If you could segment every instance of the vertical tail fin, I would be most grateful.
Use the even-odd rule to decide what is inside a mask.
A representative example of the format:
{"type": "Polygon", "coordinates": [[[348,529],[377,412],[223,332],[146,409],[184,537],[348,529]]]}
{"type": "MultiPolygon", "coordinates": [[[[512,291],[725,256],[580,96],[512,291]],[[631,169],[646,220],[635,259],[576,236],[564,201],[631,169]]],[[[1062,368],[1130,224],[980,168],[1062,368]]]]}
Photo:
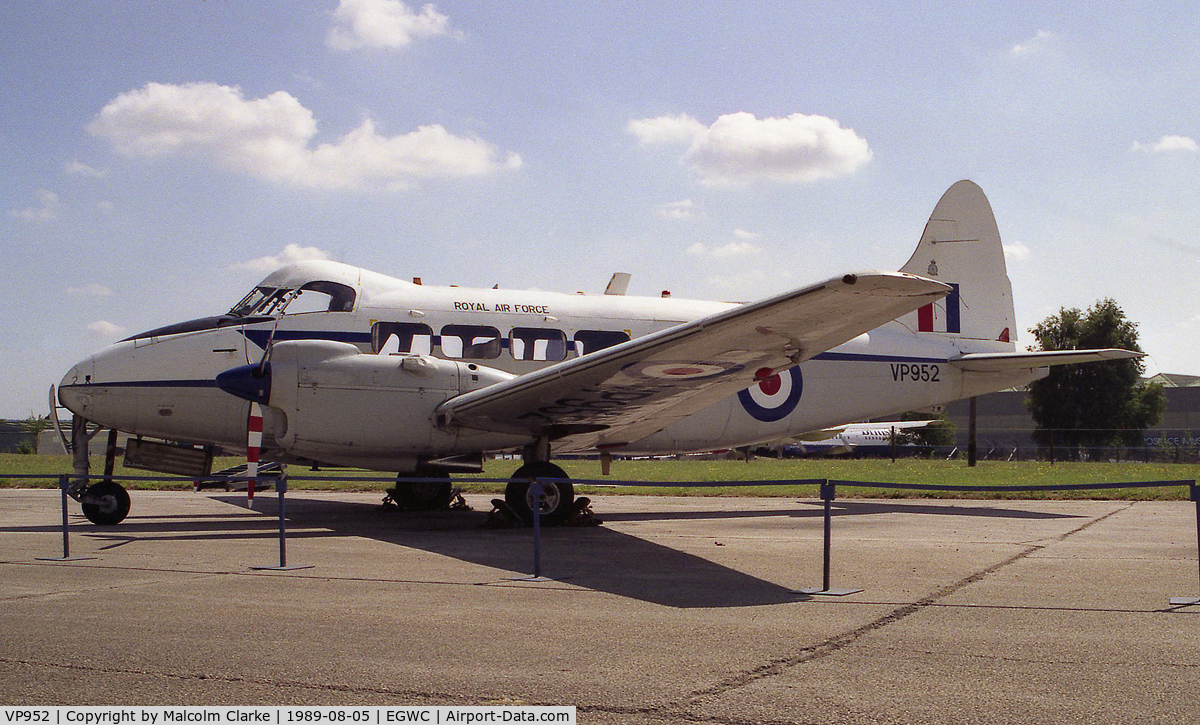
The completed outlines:
{"type": "Polygon", "coordinates": [[[925,333],[939,333],[970,339],[1011,342],[1017,338],[1011,287],[997,225],[990,204],[980,187],[970,181],[963,180],[952,185],[941,198],[930,217],[914,254],[900,271],[931,278],[951,285],[954,289],[946,298],[900,318],[901,322],[914,331],[925,333]]]}

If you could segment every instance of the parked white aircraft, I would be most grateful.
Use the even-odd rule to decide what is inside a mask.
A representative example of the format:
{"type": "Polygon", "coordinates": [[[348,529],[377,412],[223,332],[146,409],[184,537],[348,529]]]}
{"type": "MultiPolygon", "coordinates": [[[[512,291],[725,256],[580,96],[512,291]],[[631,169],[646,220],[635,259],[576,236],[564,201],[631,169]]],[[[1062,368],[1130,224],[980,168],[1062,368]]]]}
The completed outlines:
{"type": "Polygon", "coordinates": [[[815,454],[832,455],[847,454],[862,446],[877,448],[890,446],[894,436],[900,439],[904,433],[942,424],[940,419],[914,421],[887,421],[872,423],[852,423],[809,432],[793,437],[794,443],[784,447],[790,449],[791,445],[797,446],[804,455],[815,454]]]}
{"type": "MultiPolygon", "coordinates": [[[[562,470],[550,462],[551,453],[658,454],[747,446],[1025,384],[1046,374],[1048,365],[1134,357],[1135,353],[1117,350],[1028,353],[1015,350],[1016,321],[1000,238],[988,200],[974,183],[955,183],[938,202],[912,257],[900,271],[847,274],[748,304],[623,296],[625,279],[615,279],[605,296],[427,286],[328,261],[292,264],[272,273],[224,315],[163,327],[111,345],[71,368],[57,388],[60,402],[78,416],[116,430],[197,446],[243,447],[247,438],[247,400],[263,407],[263,459],[347,465],[430,477],[480,465],[483,452],[520,449],[524,460],[507,489],[507,500],[526,515],[536,505],[550,518],[565,517],[574,493],[562,470]],[[539,503],[529,497],[528,477],[558,477],[539,503]]],[[[116,524],[128,510],[128,496],[110,481],[76,493],[93,521],[116,524]]],[[[399,488],[420,503],[438,504],[450,494],[446,483],[399,488]]]]}

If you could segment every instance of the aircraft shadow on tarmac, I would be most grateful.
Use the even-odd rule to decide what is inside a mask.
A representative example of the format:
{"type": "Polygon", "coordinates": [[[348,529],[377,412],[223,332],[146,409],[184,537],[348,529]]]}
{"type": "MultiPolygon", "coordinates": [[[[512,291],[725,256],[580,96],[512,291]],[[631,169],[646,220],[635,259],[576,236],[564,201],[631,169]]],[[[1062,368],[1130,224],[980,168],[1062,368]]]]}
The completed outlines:
{"type": "MultiPolygon", "coordinates": [[[[666,606],[682,608],[715,608],[768,605],[803,601],[790,588],[726,566],[709,559],[601,526],[595,527],[546,527],[542,536],[542,573],[576,586],[666,606]]],[[[520,575],[533,572],[532,530],[484,528],[485,511],[406,513],[385,510],[379,505],[308,498],[294,491],[287,497],[289,540],[345,536],[356,536],[425,551],[520,575]]],[[[272,540],[278,536],[276,498],[266,495],[254,504],[259,516],[250,517],[243,512],[130,517],[119,526],[106,529],[75,527],[75,533],[106,542],[105,550],[158,540],[203,542],[224,539],[272,540]]],[[[1072,518],[1068,515],[1026,511],[990,506],[918,505],[879,501],[838,501],[832,509],[835,516],[895,513],[1037,519],[1072,518]]],[[[722,519],[776,517],[821,520],[821,503],[794,509],[715,511],[704,510],[601,514],[603,519],[613,522],[722,519]]],[[[810,549],[797,549],[795,566],[782,565],[777,568],[803,576],[808,567],[811,580],[793,581],[792,586],[816,583],[819,578],[819,542],[810,549]]],[[[239,494],[211,498],[244,509],[245,497],[239,494]]],[[[0,527],[0,531],[55,531],[58,527],[0,527]]]]}

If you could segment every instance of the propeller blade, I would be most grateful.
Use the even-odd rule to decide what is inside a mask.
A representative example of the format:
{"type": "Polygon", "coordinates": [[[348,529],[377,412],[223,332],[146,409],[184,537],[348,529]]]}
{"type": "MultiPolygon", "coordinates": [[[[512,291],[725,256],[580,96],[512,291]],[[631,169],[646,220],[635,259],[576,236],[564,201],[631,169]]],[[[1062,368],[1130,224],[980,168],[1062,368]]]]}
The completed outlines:
{"type": "Polygon", "coordinates": [[[255,491],[255,478],[258,474],[260,450],[262,441],[263,425],[262,408],[257,402],[250,402],[247,424],[247,464],[246,468],[247,482],[247,506],[252,507],[255,491]]]}

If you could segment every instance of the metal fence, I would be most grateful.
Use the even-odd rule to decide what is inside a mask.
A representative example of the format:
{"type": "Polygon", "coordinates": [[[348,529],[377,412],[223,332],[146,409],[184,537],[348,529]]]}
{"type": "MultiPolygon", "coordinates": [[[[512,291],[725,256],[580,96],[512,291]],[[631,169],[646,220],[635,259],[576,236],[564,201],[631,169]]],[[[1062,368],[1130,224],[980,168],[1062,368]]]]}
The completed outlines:
{"type": "MultiPolygon", "coordinates": [[[[1133,482],[1006,486],[911,484],[821,479],[786,480],[756,480],[705,482],[689,481],[649,482],[643,481],[574,479],[571,483],[584,486],[682,488],[818,485],[823,507],[823,559],[822,586],[796,590],[796,594],[841,596],[864,591],[858,588],[833,588],[831,580],[832,546],[832,502],[837,498],[837,488],[864,488],[918,491],[959,492],[1034,492],[1186,487],[1195,509],[1197,561],[1200,568],[1200,489],[1194,479],[1133,482]]],[[[70,557],[68,494],[73,483],[85,484],[92,479],[114,481],[179,481],[177,477],[125,476],[76,476],[63,474],[57,478],[61,492],[63,557],[38,557],[45,560],[74,561],[93,557],[70,557]]],[[[311,568],[307,565],[288,565],[286,550],[286,520],[285,495],[288,489],[289,476],[285,473],[279,476],[237,477],[228,480],[255,482],[273,487],[278,499],[278,530],[279,564],[275,566],[256,566],[255,569],[287,570],[311,568]]],[[[533,574],[511,578],[528,581],[550,581],[542,576],[541,513],[532,517],[533,574]]],[[[541,487],[561,480],[553,478],[532,478],[530,482],[534,500],[540,499],[541,487]]],[[[333,481],[342,480],[361,482],[368,479],[325,476],[293,476],[293,480],[333,481]]],[[[1200,596],[1182,596],[1169,599],[1172,606],[1200,605],[1200,596]]],[[[413,478],[402,481],[407,484],[445,481],[444,478],[413,478]]],[[[473,482],[507,483],[509,479],[468,479],[473,482]]],[[[10,478],[46,480],[46,476],[25,475],[10,478]]],[[[392,479],[376,479],[392,484],[392,479]]]]}

